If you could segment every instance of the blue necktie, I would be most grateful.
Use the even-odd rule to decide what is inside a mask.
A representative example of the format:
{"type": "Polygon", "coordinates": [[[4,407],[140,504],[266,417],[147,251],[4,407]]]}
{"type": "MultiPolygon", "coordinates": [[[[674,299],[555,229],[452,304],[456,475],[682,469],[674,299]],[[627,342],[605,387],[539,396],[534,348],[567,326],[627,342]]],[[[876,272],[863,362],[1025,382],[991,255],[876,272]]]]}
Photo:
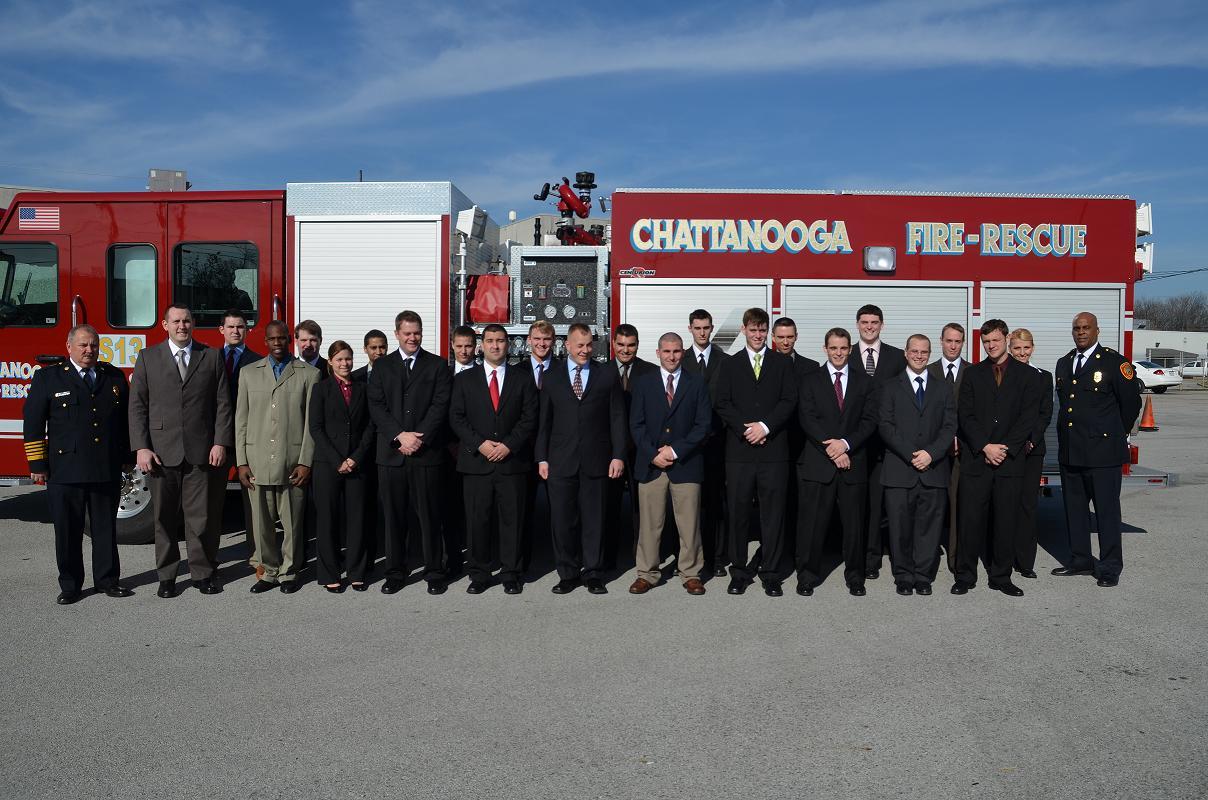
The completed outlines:
{"type": "Polygon", "coordinates": [[[916,377],[915,380],[917,387],[915,394],[916,405],[921,412],[924,407],[924,385],[922,377],[916,377]]]}

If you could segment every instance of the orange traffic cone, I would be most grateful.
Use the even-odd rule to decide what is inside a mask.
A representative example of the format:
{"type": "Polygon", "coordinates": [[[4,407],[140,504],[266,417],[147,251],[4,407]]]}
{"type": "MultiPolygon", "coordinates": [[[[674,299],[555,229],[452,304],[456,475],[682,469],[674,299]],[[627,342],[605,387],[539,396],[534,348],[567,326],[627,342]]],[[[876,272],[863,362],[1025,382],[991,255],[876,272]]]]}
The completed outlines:
{"type": "Polygon", "coordinates": [[[1148,432],[1154,432],[1159,430],[1154,418],[1152,406],[1152,395],[1147,395],[1145,405],[1139,427],[1139,431],[1148,432]]]}

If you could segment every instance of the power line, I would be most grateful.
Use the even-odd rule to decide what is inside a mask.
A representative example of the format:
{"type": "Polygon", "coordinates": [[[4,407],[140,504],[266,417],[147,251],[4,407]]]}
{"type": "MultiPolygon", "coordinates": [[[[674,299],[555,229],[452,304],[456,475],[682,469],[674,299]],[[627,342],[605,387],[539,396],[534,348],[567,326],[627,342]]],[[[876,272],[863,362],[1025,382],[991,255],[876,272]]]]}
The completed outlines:
{"type": "Polygon", "coordinates": [[[1160,272],[1155,272],[1145,276],[1144,281],[1146,282],[1168,278],[1178,277],[1208,271],[1208,267],[1201,267],[1199,268],[1192,268],[1181,270],[1164,270],[1160,272]]]}
{"type": "Polygon", "coordinates": [[[4,163],[0,163],[0,168],[19,169],[33,171],[37,170],[62,174],[112,178],[131,179],[145,181],[147,176],[120,175],[73,170],[44,166],[4,163]]]}

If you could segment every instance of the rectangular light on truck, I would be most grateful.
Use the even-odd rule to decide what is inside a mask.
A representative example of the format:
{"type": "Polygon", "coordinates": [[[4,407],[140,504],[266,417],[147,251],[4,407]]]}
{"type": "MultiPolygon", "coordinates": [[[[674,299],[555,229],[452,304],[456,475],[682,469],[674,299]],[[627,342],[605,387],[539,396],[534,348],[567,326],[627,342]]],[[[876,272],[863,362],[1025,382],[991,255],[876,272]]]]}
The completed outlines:
{"type": "Polygon", "coordinates": [[[864,268],[866,272],[875,273],[893,273],[896,268],[896,255],[894,247],[878,246],[869,246],[864,248],[864,268]]]}

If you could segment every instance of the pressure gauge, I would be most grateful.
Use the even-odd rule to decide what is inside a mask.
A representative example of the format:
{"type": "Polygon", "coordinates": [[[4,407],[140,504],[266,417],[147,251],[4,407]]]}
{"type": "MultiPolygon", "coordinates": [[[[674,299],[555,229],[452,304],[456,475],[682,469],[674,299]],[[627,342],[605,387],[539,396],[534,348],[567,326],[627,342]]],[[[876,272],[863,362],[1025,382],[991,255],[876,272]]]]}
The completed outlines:
{"type": "Polygon", "coordinates": [[[554,319],[557,315],[557,309],[555,305],[549,304],[544,307],[544,315],[545,319],[554,319]]]}
{"type": "Polygon", "coordinates": [[[565,318],[569,320],[573,319],[576,313],[576,309],[573,305],[569,305],[564,306],[562,312],[565,318]]]}

